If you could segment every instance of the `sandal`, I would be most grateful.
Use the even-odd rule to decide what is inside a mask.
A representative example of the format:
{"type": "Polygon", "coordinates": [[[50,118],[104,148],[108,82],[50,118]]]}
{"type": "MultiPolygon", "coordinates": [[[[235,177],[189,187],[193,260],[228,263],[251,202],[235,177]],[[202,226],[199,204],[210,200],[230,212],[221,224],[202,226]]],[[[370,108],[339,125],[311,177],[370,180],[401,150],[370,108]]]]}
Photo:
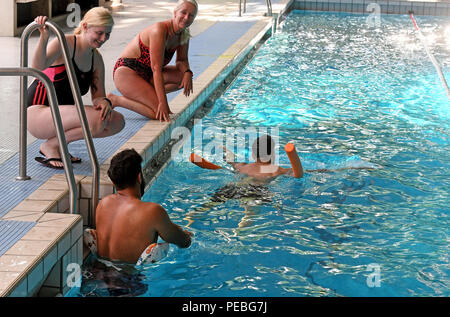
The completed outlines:
{"type": "MultiPolygon", "coordinates": [[[[69,152],[69,154],[71,161],[72,164],[77,163],[81,163],[82,159],[81,161],[81,158],[77,158],[75,159],[69,152]]],[[[41,151],[38,152],[45,157],[45,154],[41,151]]]]}
{"type": "Polygon", "coordinates": [[[61,162],[63,161],[59,158],[48,158],[48,159],[44,157],[35,157],[35,160],[40,163],[47,167],[55,169],[62,169],[65,167],[61,166],[56,166],[51,164],[50,162],[54,161],[57,162],[61,162]]]}

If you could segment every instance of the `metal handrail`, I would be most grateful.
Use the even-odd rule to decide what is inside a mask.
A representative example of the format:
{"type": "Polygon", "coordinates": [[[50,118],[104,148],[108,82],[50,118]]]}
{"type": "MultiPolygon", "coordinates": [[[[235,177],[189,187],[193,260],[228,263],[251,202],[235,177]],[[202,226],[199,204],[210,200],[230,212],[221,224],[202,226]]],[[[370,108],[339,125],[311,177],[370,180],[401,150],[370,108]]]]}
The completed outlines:
{"type": "MultiPolygon", "coordinates": [[[[246,13],[246,0],[244,0],[243,11],[242,10],[242,0],[239,0],[239,17],[242,17],[241,12],[246,13]]],[[[267,16],[272,16],[272,7],[271,0],[266,0],[267,8],[267,16]]]]}
{"type": "Polygon", "coordinates": [[[272,7],[271,0],[266,0],[267,7],[268,13],[267,12],[268,16],[272,16],[272,7]]]}
{"type": "MultiPolygon", "coordinates": [[[[0,76],[22,76],[24,77],[29,75],[38,79],[43,83],[48,94],[48,98],[58,140],[66,177],[69,186],[70,200],[70,209],[71,213],[76,213],[77,209],[77,193],[76,184],[73,172],[71,161],[69,157],[67,145],[58,105],[56,94],[53,84],[47,76],[43,72],[33,68],[23,67],[16,67],[14,68],[0,68],[0,76]]],[[[26,160],[26,154],[21,157],[26,160]]],[[[26,136],[25,138],[25,145],[26,143],[26,136]]],[[[26,115],[25,117],[25,123],[26,121],[26,115]]]]}
{"type": "MultiPolygon", "coordinates": [[[[98,202],[100,169],[86,115],[81,97],[79,86],[76,78],[73,64],[70,57],[69,59],[67,42],[64,34],[60,28],[52,22],[48,21],[44,24],[56,34],[62,49],[62,54],[66,68],[68,77],[75,103],[80,120],[84,138],[87,145],[92,167],[92,188],[91,211],[89,215],[89,225],[93,226],[95,223],[94,215],[98,202]]],[[[26,116],[27,80],[27,76],[21,77],[20,93],[21,126],[20,135],[20,175],[18,179],[26,175],[26,134],[27,120],[26,116]]],[[[33,21],[24,30],[21,37],[21,56],[20,67],[28,67],[28,40],[32,32],[42,26],[33,21]]]]}
{"type": "MultiPolygon", "coordinates": [[[[242,0],[240,0],[239,3],[239,17],[241,17],[241,16],[242,0]]],[[[246,0],[244,0],[243,13],[246,13],[246,0]]]]}

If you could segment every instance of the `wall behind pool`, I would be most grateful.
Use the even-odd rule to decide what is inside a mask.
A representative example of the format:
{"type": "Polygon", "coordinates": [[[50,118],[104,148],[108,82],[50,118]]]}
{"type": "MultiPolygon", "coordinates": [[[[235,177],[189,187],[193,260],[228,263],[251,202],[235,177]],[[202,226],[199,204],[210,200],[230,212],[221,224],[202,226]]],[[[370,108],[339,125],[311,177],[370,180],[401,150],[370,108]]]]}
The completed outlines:
{"type": "Polygon", "coordinates": [[[293,9],[298,10],[329,11],[348,12],[352,13],[383,14],[408,14],[411,10],[416,15],[446,16],[450,16],[450,3],[446,2],[401,1],[373,0],[316,0],[295,0],[293,7],[293,9]]]}

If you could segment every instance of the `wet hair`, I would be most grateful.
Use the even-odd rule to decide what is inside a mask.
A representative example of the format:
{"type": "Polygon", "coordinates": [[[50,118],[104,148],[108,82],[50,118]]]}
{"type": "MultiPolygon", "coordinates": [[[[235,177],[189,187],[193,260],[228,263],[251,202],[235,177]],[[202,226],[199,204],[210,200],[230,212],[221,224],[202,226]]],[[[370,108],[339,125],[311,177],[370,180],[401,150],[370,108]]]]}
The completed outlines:
{"type": "Polygon", "coordinates": [[[254,159],[259,160],[263,162],[267,162],[271,161],[272,156],[274,152],[275,145],[272,138],[268,135],[262,135],[253,142],[252,148],[254,159]]]}
{"type": "Polygon", "coordinates": [[[114,184],[117,190],[122,190],[136,185],[138,175],[142,170],[141,165],[142,161],[142,157],[133,149],[127,149],[122,151],[117,154],[112,158],[110,166],[107,173],[109,177],[114,184]]]}
{"type": "MultiPolygon", "coordinates": [[[[198,4],[196,0],[178,0],[178,1],[174,10],[175,11],[179,10],[182,5],[187,2],[188,3],[190,3],[195,6],[196,10],[196,15],[198,12],[198,4]]],[[[189,28],[186,28],[182,33],[180,37],[180,44],[182,45],[186,43],[192,36],[191,36],[189,28]]]]}
{"type": "Polygon", "coordinates": [[[109,10],[103,7],[94,7],[87,12],[83,17],[78,26],[74,31],[75,35],[81,34],[83,29],[83,24],[86,23],[88,27],[97,26],[104,26],[108,27],[114,25],[114,21],[112,16],[109,10]]]}

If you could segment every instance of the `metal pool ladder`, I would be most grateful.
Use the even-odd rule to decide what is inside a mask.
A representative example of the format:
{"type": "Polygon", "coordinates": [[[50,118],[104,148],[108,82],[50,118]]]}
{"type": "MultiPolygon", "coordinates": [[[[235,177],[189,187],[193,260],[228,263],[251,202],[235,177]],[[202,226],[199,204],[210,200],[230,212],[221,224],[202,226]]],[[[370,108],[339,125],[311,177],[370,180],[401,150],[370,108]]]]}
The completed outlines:
{"type": "MultiPolygon", "coordinates": [[[[26,105],[27,93],[27,76],[32,76],[40,80],[44,85],[47,91],[54,124],[58,140],[66,177],[68,183],[70,196],[70,212],[73,214],[78,212],[77,203],[78,194],[71,161],[69,155],[65,136],[60,115],[56,93],[53,84],[50,80],[42,71],[28,67],[28,41],[30,36],[33,31],[41,26],[35,22],[31,22],[24,30],[21,37],[21,54],[20,67],[4,68],[0,68],[0,76],[21,76],[20,89],[20,106],[19,175],[16,180],[28,180],[31,178],[26,175],[27,148],[27,136],[26,132],[27,126],[27,109],[26,105]]],[[[51,29],[56,35],[60,43],[70,85],[80,120],[83,133],[87,146],[92,166],[92,194],[91,211],[89,215],[89,225],[93,225],[96,221],[93,218],[98,201],[99,183],[99,165],[81,96],[78,83],[76,79],[73,65],[68,53],[68,48],[65,36],[61,29],[52,22],[48,21],[44,24],[51,29]]]]}
{"type": "MultiPolygon", "coordinates": [[[[244,0],[243,11],[242,8],[242,0],[239,0],[239,17],[242,17],[241,12],[246,13],[246,0],[244,0]]],[[[266,0],[267,8],[267,16],[272,16],[272,7],[271,0],[266,0]]]]}

